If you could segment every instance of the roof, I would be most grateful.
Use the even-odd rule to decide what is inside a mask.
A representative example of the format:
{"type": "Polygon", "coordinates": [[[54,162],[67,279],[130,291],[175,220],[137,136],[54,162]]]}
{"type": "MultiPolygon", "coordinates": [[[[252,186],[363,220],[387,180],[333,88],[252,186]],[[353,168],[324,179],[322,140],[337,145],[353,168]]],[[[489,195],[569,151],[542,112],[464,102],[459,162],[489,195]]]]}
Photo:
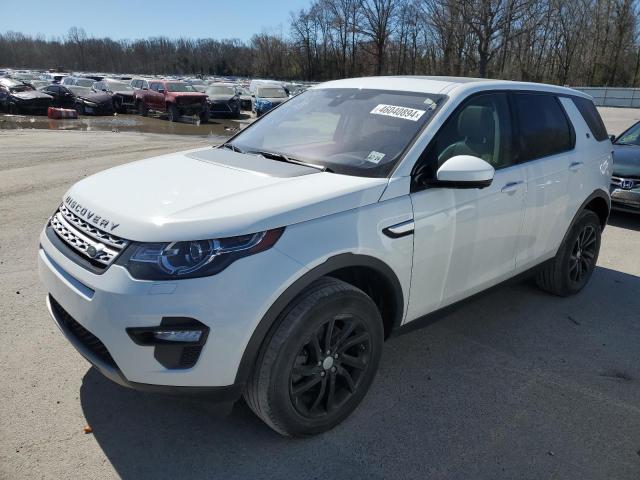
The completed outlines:
{"type": "Polygon", "coordinates": [[[388,90],[415,92],[424,93],[454,95],[468,94],[476,91],[501,89],[508,90],[535,90],[588,97],[586,94],[569,88],[545,84],[504,80],[464,77],[436,76],[378,76],[376,77],[362,77],[330,81],[311,87],[315,89],[334,88],[354,88],[388,90]]]}

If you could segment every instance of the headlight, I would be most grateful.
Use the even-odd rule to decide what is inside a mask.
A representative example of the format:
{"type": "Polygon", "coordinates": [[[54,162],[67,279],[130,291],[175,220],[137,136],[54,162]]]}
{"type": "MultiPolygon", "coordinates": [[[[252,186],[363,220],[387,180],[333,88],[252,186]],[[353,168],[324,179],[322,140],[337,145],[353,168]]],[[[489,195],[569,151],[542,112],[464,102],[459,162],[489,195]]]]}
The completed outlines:
{"type": "Polygon", "coordinates": [[[283,233],[284,228],[280,228],[258,233],[220,239],[160,243],[133,243],[119,260],[118,264],[124,265],[134,278],[142,280],[164,280],[194,278],[214,275],[222,271],[237,259],[267,250],[274,245],[283,233]]]}
{"type": "Polygon", "coordinates": [[[85,99],[83,99],[84,104],[91,107],[97,107],[98,105],[98,104],[85,99]]]}

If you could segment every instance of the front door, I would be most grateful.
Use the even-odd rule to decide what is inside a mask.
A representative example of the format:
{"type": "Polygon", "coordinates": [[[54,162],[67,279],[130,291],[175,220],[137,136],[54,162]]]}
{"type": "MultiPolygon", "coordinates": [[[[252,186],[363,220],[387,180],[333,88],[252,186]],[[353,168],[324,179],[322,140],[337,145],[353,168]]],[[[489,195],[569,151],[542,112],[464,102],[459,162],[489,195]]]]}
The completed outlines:
{"type": "Polygon", "coordinates": [[[435,172],[448,159],[457,155],[472,155],[490,163],[496,170],[493,182],[489,187],[469,189],[433,186],[414,187],[411,195],[414,211],[414,255],[408,319],[413,319],[459,300],[499,282],[513,274],[519,235],[522,227],[526,181],[522,167],[515,163],[511,115],[507,95],[503,93],[489,93],[474,96],[461,105],[451,116],[436,135],[421,158],[423,174],[435,178],[435,172]]]}

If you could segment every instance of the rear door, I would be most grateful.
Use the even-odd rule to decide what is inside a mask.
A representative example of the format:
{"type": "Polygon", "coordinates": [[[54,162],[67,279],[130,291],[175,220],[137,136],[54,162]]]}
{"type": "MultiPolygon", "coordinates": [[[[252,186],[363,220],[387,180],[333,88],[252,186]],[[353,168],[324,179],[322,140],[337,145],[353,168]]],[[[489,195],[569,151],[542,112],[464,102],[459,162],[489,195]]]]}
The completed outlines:
{"type": "Polygon", "coordinates": [[[548,93],[526,92],[515,92],[512,97],[517,120],[518,159],[525,171],[526,185],[524,222],[518,246],[517,265],[518,270],[523,270],[540,262],[554,255],[567,229],[566,219],[569,202],[569,181],[570,171],[575,168],[575,131],[558,97],[548,93]]]}

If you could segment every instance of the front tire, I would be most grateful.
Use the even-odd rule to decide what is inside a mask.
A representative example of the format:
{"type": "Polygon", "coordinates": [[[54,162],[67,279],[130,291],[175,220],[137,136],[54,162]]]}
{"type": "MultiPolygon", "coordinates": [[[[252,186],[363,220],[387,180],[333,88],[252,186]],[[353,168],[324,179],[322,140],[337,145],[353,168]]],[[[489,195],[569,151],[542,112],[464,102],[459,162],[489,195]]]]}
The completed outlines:
{"type": "Polygon", "coordinates": [[[536,278],[537,285],[544,291],[560,296],[567,296],[575,294],[582,290],[589,280],[596,266],[601,242],[601,228],[600,217],[590,210],[583,210],[579,217],[567,235],[553,260],[539,272],[536,278]]]}
{"type": "Polygon", "coordinates": [[[368,390],[378,369],[384,336],[382,319],[374,302],[361,290],[341,280],[325,277],[312,284],[290,304],[280,316],[280,323],[264,344],[244,395],[247,403],[257,416],[278,433],[288,436],[309,436],[329,430],[344,420],[359,404],[368,390]]]}
{"type": "Polygon", "coordinates": [[[138,106],[138,114],[143,117],[147,117],[148,115],[148,109],[144,103],[143,101],[138,101],[137,108],[138,106]]]}
{"type": "Polygon", "coordinates": [[[177,122],[180,117],[180,115],[177,106],[174,104],[169,104],[167,108],[169,122],[177,122]]]}

